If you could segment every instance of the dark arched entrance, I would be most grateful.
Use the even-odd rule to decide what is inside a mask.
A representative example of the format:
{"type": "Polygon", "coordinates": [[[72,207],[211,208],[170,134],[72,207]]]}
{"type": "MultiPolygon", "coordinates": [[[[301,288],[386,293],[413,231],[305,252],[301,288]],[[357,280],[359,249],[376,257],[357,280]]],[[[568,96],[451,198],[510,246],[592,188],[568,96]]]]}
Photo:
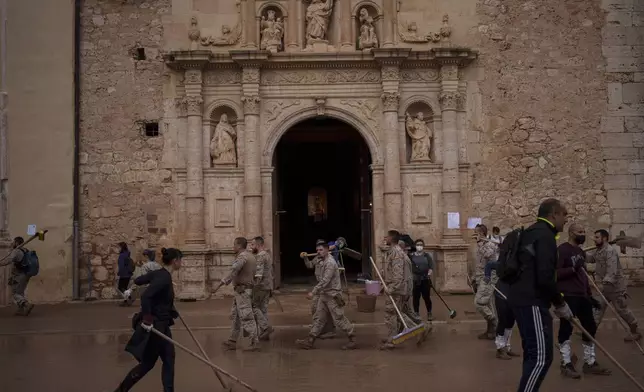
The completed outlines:
{"type": "Polygon", "coordinates": [[[340,236],[345,237],[349,247],[365,255],[361,261],[344,257],[347,279],[351,280],[368,267],[368,255],[371,248],[372,218],[371,210],[372,190],[370,171],[371,158],[368,147],[360,133],[351,126],[341,121],[326,116],[302,121],[290,128],[281,138],[275,150],[274,159],[275,209],[275,249],[279,249],[279,268],[282,282],[287,284],[312,283],[313,271],[307,269],[299,256],[301,251],[314,252],[316,239],[333,240],[340,236]]]}

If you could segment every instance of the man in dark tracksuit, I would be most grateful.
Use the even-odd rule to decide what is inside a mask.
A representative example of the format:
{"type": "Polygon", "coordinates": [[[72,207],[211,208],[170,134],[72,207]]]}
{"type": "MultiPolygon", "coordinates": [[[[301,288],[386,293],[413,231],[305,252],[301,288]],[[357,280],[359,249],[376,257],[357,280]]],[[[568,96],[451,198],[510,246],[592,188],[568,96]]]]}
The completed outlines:
{"type": "Polygon", "coordinates": [[[517,256],[521,267],[521,273],[510,283],[508,299],[513,310],[522,340],[523,356],[523,371],[518,390],[520,392],[533,392],[538,390],[549,369],[553,359],[553,320],[548,310],[552,303],[555,307],[554,312],[557,317],[569,320],[574,316],[557,288],[556,279],[557,249],[556,237],[567,221],[567,211],[561,202],[555,199],[547,199],[539,206],[537,222],[524,230],[521,237],[517,256]]]}
{"type": "MultiPolygon", "coordinates": [[[[496,358],[504,360],[508,360],[514,357],[520,356],[511,350],[511,341],[512,331],[515,324],[515,317],[507,298],[509,291],[509,284],[498,279],[494,293],[495,298],[494,302],[498,320],[496,328],[495,347],[496,345],[496,358]]],[[[491,280],[491,274],[492,270],[496,270],[498,266],[498,261],[490,262],[485,266],[484,277],[484,283],[489,284],[491,280]]]]}

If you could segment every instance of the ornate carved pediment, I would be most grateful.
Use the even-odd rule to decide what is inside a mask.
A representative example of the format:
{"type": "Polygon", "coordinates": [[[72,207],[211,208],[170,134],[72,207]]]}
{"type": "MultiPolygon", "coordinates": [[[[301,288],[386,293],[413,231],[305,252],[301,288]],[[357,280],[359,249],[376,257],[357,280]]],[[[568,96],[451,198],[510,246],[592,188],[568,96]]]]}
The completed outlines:
{"type": "Polygon", "coordinates": [[[319,84],[333,84],[356,83],[379,83],[381,80],[380,71],[376,70],[351,69],[329,70],[320,70],[312,69],[308,70],[300,69],[294,70],[286,70],[282,71],[274,70],[269,70],[262,72],[261,79],[261,84],[266,85],[296,85],[319,84]]]}

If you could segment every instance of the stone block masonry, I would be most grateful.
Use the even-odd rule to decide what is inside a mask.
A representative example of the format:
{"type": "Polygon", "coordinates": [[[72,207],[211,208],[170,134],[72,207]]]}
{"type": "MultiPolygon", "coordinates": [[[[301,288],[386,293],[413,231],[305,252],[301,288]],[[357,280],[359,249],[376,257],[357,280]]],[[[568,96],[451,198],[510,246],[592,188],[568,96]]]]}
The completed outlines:
{"type": "Polygon", "coordinates": [[[86,0],[84,4],[82,19],[83,29],[81,61],[82,66],[81,183],[83,188],[81,232],[82,238],[81,269],[84,280],[81,295],[87,294],[87,263],[91,262],[93,295],[103,299],[113,296],[117,270],[117,257],[115,244],[121,241],[128,243],[134,260],[143,260],[142,249],[152,246],[160,246],[171,225],[172,198],[171,171],[160,167],[164,140],[162,123],[159,136],[146,136],[145,123],[160,122],[163,116],[162,99],[165,67],[161,58],[163,30],[162,18],[170,12],[171,0],[158,0],[147,2],[117,2],[106,0],[86,0]]]}
{"type": "MultiPolygon", "coordinates": [[[[644,81],[642,76],[644,71],[644,28],[642,23],[644,14],[644,2],[636,0],[602,0],[602,7],[606,14],[602,30],[602,52],[606,62],[605,77],[607,84],[607,100],[608,104],[601,121],[601,143],[606,170],[604,186],[608,193],[607,197],[612,213],[612,230],[614,235],[622,228],[630,235],[642,235],[644,208],[644,162],[642,158],[644,151],[644,112],[641,107],[644,102],[644,81]]],[[[628,250],[623,259],[622,265],[627,271],[632,284],[641,283],[643,276],[641,271],[643,259],[641,251],[628,250]]]]}

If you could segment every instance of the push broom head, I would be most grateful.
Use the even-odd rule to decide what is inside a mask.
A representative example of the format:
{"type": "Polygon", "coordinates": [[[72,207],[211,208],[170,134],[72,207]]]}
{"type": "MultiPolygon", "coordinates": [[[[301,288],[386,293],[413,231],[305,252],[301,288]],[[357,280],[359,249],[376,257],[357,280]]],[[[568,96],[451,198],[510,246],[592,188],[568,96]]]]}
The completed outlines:
{"type": "Polygon", "coordinates": [[[420,324],[413,327],[404,330],[400,333],[394,336],[391,342],[395,345],[400,344],[409,339],[423,334],[425,330],[425,324],[420,324]]]}
{"type": "Polygon", "coordinates": [[[450,319],[453,319],[457,316],[457,312],[455,310],[451,309],[450,308],[449,315],[450,319]]]}

